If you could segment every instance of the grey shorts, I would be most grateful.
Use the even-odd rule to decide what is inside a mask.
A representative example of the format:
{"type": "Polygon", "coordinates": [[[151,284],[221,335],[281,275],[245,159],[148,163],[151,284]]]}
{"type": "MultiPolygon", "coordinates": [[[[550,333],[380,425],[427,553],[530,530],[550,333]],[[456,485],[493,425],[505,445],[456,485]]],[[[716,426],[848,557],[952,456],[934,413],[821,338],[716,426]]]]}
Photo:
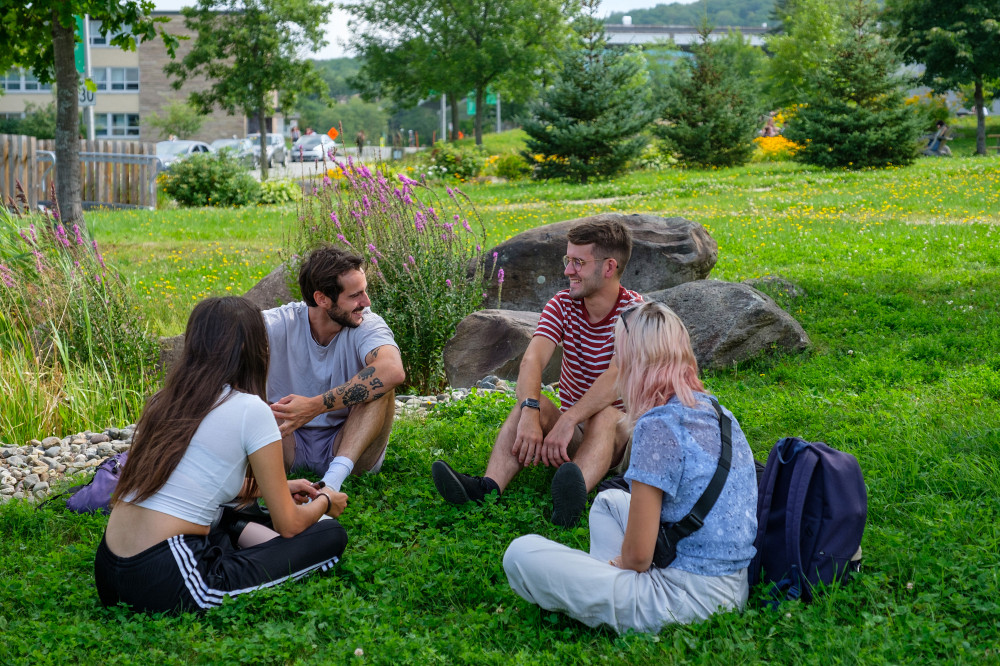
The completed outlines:
{"type": "MultiPolygon", "coordinates": [[[[304,470],[309,471],[321,477],[326,473],[337,452],[341,428],[317,428],[303,427],[294,431],[295,441],[295,454],[293,463],[291,467],[291,471],[304,470]]],[[[384,461],[386,449],[383,449],[382,453],[375,465],[368,471],[378,474],[384,461]]]]}

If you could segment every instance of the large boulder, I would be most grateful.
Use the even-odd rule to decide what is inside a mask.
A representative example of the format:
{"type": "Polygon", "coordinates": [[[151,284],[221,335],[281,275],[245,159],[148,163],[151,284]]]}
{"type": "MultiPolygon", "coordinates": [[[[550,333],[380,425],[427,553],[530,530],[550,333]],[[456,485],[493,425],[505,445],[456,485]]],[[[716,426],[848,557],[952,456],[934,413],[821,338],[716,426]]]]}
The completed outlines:
{"type": "MultiPolygon", "coordinates": [[[[479,311],[469,315],[458,324],[455,335],[446,343],[443,354],[444,366],[449,385],[455,388],[471,387],[478,380],[488,375],[495,375],[502,379],[516,380],[521,360],[537,326],[540,314],[531,312],[492,309],[479,311]]],[[[558,381],[562,352],[559,346],[542,374],[542,383],[549,384],[558,381]]]]}
{"type": "Polygon", "coordinates": [[[507,309],[539,312],[556,292],[568,287],[561,258],[566,254],[566,235],[570,228],[584,221],[618,219],[633,232],[633,252],[621,281],[625,287],[642,293],[665,289],[687,282],[706,278],[716,263],[718,251],[717,244],[701,225],[679,217],[665,218],[652,215],[628,215],[617,213],[607,213],[599,215],[550,224],[525,231],[497,246],[485,255],[485,274],[495,273],[488,291],[487,303],[496,303],[498,288],[495,276],[498,269],[504,269],[500,306],[507,309]],[[495,270],[492,255],[493,251],[498,255],[495,270]]]}
{"type": "Polygon", "coordinates": [[[289,277],[286,265],[282,263],[261,280],[243,296],[248,299],[260,310],[267,310],[295,300],[292,295],[288,283],[289,277]]]}
{"type": "Polygon", "coordinates": [[[181,357],[183,350],[185,337],[183,333],[172,337],[160,337],[159,340],[160,351],[157,369],[162,370],[165,375],[169,370],[181,357]]]}
{"type": "Polygon", "coordinates": [[[690,334],[700,368],[722,368],[773,350],[800,352],[809,347],[811,342],[800,324],[765,294],[747,285],[711,280],[700,280],[644,295],[645,300],[662,302],[672,309],[684,322],[690,334]]]}

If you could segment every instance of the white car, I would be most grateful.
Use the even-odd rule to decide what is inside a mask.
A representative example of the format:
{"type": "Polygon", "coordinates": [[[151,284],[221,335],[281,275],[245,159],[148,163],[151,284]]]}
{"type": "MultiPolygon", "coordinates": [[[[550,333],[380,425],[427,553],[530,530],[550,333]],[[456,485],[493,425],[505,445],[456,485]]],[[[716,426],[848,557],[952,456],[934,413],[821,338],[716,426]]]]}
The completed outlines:
{"type": "Polygon", "coordinates": [[[214,152],[210,146],[204,142],[188,140],[169,140],[158,142],[155,147],[156,153],[159,164],[159,170],[168,170],[172,164],[191,155],[202,153],[203,154],[209,154],[214,152]]]}
{"type": "Polygon", "coordinates": [[[298,162],[332,160],[331,155],[340,147],[338,143],[325,134],[313,134],[301,136],[291,147],[291,161],[298,162]]]}

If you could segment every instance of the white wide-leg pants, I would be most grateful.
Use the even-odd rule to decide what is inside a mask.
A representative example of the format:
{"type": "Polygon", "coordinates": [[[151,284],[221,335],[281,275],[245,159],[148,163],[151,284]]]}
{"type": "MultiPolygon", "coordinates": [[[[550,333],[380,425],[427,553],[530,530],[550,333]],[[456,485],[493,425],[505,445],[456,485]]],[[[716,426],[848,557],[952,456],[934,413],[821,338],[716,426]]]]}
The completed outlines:
{"type": "Polygon", "coordinates": [[[705,619],[719,610],[742,608],[748,597],[747,569],[725,576],[703,576],[668,567],[663,569],[652,568],[642,573],[615,567],[608,562],[620,554],[627,521],[631,495],[621,490],[608,490],[597,495],[590,512],[590,554],[579,551],[536,535],[526,535],[514,540],[505,553],[503,564],[510,584],[514,591],[526,600],[548,610],[561,611],[591,627],[608,624],[621,633],[628,629],[654,633],[669,623],[688,623],[705,619]]]}

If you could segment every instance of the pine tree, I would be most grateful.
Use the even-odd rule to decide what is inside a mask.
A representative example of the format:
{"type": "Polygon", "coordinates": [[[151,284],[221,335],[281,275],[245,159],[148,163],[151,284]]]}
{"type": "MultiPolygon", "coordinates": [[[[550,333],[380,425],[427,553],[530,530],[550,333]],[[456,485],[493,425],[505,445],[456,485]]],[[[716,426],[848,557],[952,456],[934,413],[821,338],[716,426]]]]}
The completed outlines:
{"type": "Polygon", "coordinates": [[[540,179],[563,178],[582,183],[594,178],[610,178],[625,169],[629,162],[640,154],[646,143],[643,131],[655,117],[644,58],[634,50],[625,52],[608,49],[602,22],[596,18],[597,0],[586,0],[585,10],[573,23],[578,35],[578,47],[564,54],[562,65],[556,80],[531,107],[531,116],[522,127],[528,135],[527,150],[522,154],[535,166],[533,176],[540,179]]]}
{"type": "Polygon", "coordinates": [[[692,47],[693,60],[684,59],[677,63],[666,91],[666,99],[663,116],[664,123],[657,126],[655,131],[665,142],[667,149],[677,154],[681,161],[701,166],[731,166],[746,163],[754,151],[753,140],[760,130],[762,112],[757,85],[750,77],[741,76],[729,65],[731,57],[713,45],[709,40],[710,27],[706,25],[701,28],[701,42],[692,47]]]}
{"type": "Polygon", "coordinates": [[[921,131],[918,117],[912,108],[905,105],[901,81],[898,76],[899,61],[891,46],[876,30],[877,11],[872,0],[854,0],[848,11],[849,33],[834,49],[831,57],[814,76],[806,104],[787,124],[783,136],[803,146],[795,157],[804,162],[820,166],[859,168],[910,164],[917,156],[917,138],[921,131]]]}

